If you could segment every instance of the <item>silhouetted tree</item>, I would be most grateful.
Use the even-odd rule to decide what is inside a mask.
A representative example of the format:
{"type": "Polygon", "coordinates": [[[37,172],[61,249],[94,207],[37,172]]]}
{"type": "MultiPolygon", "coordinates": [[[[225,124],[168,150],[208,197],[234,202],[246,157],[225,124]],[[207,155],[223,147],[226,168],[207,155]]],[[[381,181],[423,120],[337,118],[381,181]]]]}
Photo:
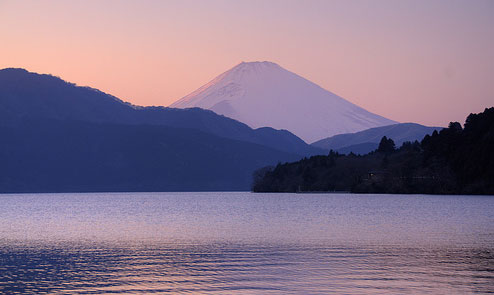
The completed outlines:
{"type": "Polygon", "coordinates": [[[377,151],[380,152],[387,154],[392,153],[394,150],[395,152],[395,145],[394,141],[390,138],[389,139],[385,136],[384,135],[380,142],[377,151]]]}
{"type": "Polygon", "coordinates": [[[449,129],[453,131],[458,133],[462,131],[463,129],[460,123],[458,122],[450,122],[448,126],[448,130],[449,129]]]}

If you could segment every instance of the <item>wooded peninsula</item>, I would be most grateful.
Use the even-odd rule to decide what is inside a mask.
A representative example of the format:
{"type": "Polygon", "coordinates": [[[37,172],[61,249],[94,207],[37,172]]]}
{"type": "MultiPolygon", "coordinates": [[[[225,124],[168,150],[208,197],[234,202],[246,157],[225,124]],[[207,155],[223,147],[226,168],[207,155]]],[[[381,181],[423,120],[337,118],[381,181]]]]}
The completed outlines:
{"type": "Polygon", "coordinates": [[[448,127],[425,136],[420,142],[406,142],[397,149],[392,139],[383,137],[377,150],[362,156],[351,153],[346,155],[332,151],[326,156],[314,156],[295,162],[260,169],[255,172],[252,190],[256,192],[316,192],[347,191],[355,193],[394,193],[417,194],[494,194],[494,106],[476,114],[470,114],[466,119],[464,126],[457,122],[451,122],[448,127]]]}

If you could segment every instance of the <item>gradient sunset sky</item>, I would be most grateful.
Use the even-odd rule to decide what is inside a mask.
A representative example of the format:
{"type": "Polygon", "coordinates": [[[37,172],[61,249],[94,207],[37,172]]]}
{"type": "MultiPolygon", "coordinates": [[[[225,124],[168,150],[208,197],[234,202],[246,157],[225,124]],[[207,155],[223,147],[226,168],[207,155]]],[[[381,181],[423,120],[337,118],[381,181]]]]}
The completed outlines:
{"type": "Polygon", "coordinates": [[[71,82],[96,88],[138,105],[168,105],[198,88],[216,76],[243,61],[272,61],[371,111],[397,121],[442,126],[453,120],[463,122],[468,113],[482,111],[485,107],[494,106],[494,0],[403,1],[270,1],[266,0],[234,1],[22,1],[0,0],[0,68],[18,67],[41,73],[50,73],[71,82]]]}

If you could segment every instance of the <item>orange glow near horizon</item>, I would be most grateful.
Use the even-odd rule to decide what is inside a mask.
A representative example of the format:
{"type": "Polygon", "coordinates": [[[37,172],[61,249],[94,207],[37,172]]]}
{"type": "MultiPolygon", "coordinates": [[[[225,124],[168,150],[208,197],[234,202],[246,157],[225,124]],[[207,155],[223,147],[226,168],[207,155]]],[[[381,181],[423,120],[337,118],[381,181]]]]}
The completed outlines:
{"type": "Polygon", "coordinates": [[[494,105],[494,2],[486,0],[464,1],[262,1],[10,1],[0,0],[0,68],[19,67],[35,72],[53,74],[71,82],[96,88],[138,105],[168,105],[198,88],[216,76],[243,61],[267,60],[272,61],[371,111],[397,121],[444,126],[450,121],[463,121],[468,113],[477,112],[494,105]]]}

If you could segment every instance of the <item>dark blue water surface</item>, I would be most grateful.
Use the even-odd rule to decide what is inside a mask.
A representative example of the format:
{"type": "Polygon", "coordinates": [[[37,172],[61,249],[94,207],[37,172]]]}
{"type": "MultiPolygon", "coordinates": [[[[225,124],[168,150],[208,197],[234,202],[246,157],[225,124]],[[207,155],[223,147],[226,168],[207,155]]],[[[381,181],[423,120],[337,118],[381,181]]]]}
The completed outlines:
{"type": "Polygon", "coordinates": [[[494,293],[494,196],[364,195],[340,194],[262,194],[226,193],[124,193],[0,195],[0,294],[148,294],[152,293],[191,294],[438,294],[494,293]]]}

